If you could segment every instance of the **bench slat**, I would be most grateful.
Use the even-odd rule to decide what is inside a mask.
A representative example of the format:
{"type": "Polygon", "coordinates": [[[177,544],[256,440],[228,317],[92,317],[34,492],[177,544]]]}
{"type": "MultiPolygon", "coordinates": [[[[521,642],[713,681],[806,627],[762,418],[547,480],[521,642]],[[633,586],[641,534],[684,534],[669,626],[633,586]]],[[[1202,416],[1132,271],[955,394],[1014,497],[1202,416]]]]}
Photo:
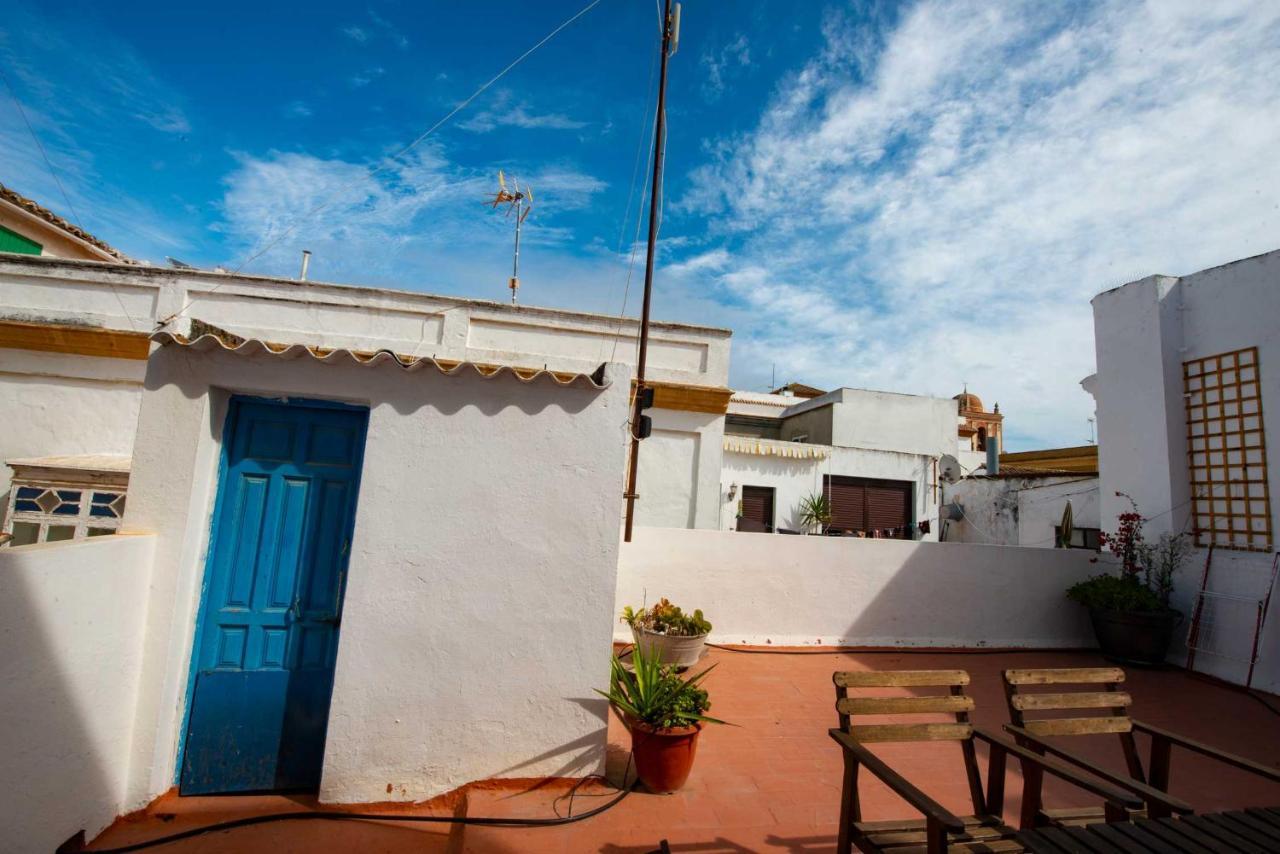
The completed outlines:
{"type": "Polygon", "coordinates": [[[962,695],[940,695],[923,697],[852,697],[839,699],[836,705],[837,711],[842,714],[861,715],[945,713],[970,712],[976,708],[972,698],[962,695]]]}
{"type": "Polygon", "coordinates": [[[836,686],[845,687],[900,687],[968,685],[970,680],[969,674],[962,670],[900,670],[898,671],[841,671],[833,673],[833,681],[836,686]]]}
{"type": "Polygon", "coordinates": [[[1068,718],[1028,721],[1024,721],[1023,728],[1033,735],[1040,736],[1071,735],[1132,732],[1132,721],[1127,717],[1107,717],[1068,718]]]}
{"type": "Polygon", "coordinates": [[[1127,707],[1132,704],[1131,696],[1125,692],[1082,692],[1072,693],[1016,694],[1011,699],[1013,707],[1018,710],[1059,710],[1127,707]]]}
{"type": "Polygon", "coordinates": [[[920,723],[918,724],[895,724],[851,726],[850,731],[852,737],[863,743],[947,740],[964,740],[972,737],[972,725],[965,723],[920,723]]]}
{"type": "Polygon", "coordinates": [[[1124,671],[1119,668],[1051,668],[1049,669],[1011,669],[1004,672],[1005,681],[1012,685],[1116,683],[1125,681],[1124,671]]]}

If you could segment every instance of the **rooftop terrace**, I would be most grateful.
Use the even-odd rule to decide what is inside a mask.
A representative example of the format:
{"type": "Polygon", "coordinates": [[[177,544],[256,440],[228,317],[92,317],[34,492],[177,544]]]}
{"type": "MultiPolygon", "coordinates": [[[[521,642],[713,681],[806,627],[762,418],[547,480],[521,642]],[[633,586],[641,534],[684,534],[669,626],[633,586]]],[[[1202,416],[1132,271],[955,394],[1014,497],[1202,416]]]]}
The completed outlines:
{"type": "MultiPolygon", "coordinates": [[[[842,769],[840,751],[826,733],[836,722],[831,674],[834,670],[965,669],[973,678],[968,690],[978,705],[974,723],[997,731],[1007,720],[1000,671],[1013,667],[1084,667],[1104,664],[1098,655],[1074,652],[859,652],[751,653],[712,649],[704,662],[719,665],[708,681],[715,714],[739,726],[711,728],[703,734],[692,776],[683,791],[662,797],[637,790],[612,809],[581,822],[558,827],[505,828],[397,822],[396,814],[542,818],[568,814],[572,780],[484,783],[422,805],[367,808],[388,814],[385,822],[283,821],[216,832],[153,849],[178,852],[464,852],[650,852],[668,839],[672,850],[710,854],[745,852],[814,852],[831,850],[835,845],[842,769]]],[[[1133,695],[1133,716],[1274,767],[1280,766],[1280,718],[1257,698],[1177,669],[1130,670],[1125,689],[1133,695]]],[[[142,813],[118,821],[90,845],[91,850],[124,845],[226,820],[276,812],[320,809],[311,796],[177,798],[170,794],[142,813]]],[[[1175,750],[1171,790],[1201,812],[1280,803],[1280,784],[1267,784],[1192,754],[1175,750]]],[[[947,742],[875,745],[875,752],[944,806],[962,815],[971,812],[959,748],[947,742]]],[[[862,777],[864,819],[914,818],[905,804],[867,774],[862,777]]],[[[1123,761],[1113,737],[1098,736],[1073,742],[1072,747],[1102,765],[1123,772],[1123,761]]],[[[618,782],[626,766],[628,735],[611,716],[609,778],[618,782]]],[[[576,814],[608,801],[614,787],[592,781],[579,787],[571,805],[576,814]]],[[[1053,783],[1046,784],[1047,807],[1083,806],[1089,799],[1053,783]]],[[[1017,762],[1010,765],[1005,816],[1017,823],[1020,789],[1017,762]]]]}

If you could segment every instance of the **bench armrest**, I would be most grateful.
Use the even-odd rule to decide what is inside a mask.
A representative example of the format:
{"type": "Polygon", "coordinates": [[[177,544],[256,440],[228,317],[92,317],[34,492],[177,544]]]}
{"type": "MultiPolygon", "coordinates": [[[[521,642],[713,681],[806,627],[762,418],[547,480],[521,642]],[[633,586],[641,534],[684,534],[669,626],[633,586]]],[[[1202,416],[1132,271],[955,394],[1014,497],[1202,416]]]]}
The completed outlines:
{"type": "Polygon", "coordinates": [[[985,741],[994,748],[1001,749],[1025,762],[1038,766],[1044,771],[1087,791],[1117,806],[1128,809],[1140,809],[1143,804],[1142,799],[1130,792],[1110,783],[1081,774],[1069,765],[1056,759],[1036,753],[1004,739],[995,734],[980,728],[974,727],[974,736],[985,741]]]}
{"type": "Polygon", "coordinates": [[[1093,775],[1136,795],[1146,802],[1162,805],[1173,813],[1190,814],[1194,812],[1194,808],[1183,800],[1133,778],[1106,770],[1089,761],[1070,752],[1062,749],[1012,724],[1005,724],[1004,729],[1015,737],[1033,742],[1050,754],[1088,772],[1093,775]]]}
{"type": "Polygon", "coordinates": [[[1136,720],[1132,720],[1133,728],[1156,738],[1162,739],[1191,751],[1276,782],[1280,782],[1280,771],[1240,756],[1212,747],[1177,734],[1136,720]]]}
{"type": "Polygon", "coordinates": [[[955,816],[892,769],[849,734],[839,729],[830,729],[829,734],[845,751],[853,756],[863,766],[927,818],[935,821],[948,831],[958,833],[963,831],[965,826],[962,820],[955,816]]]}

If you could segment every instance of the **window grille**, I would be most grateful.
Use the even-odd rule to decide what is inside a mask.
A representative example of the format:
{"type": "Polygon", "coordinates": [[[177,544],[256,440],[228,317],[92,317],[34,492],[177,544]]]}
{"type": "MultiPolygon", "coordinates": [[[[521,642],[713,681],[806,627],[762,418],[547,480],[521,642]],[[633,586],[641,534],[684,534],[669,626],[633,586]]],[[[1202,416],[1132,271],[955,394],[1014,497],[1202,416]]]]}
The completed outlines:
{"type": "Polygon", "coordinates": [[[14,460],[9,463],[14,471],[3,532],[13,536],[6,545],[17,546],[114,534],[121,525],[126,501],[128,474],[127,466],[95,467],[75,464],[75,458],[47,458],[39,460],[14,460]]]}
{"type": "Polygon", "coordinates": [[[1264,551],[1271,550],[1273,540],[1257,347],[1248,348],[1183,362],[1188,454],[1195,542],[1199,546],[1264,551]]]}

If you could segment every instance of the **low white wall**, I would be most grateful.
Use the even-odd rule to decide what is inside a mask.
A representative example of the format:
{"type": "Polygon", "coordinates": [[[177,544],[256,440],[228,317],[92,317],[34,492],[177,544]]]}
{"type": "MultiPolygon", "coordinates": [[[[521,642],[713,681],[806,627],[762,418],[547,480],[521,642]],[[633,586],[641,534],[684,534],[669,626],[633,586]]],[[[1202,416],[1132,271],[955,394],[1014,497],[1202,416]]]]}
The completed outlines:
{"type": "MultiPolygon", "coordinates": [[[[1099,571],[1092,552],[962,544],[643,528],[620,551],[616,610],[653,602],[664,596],[686,609],[701,608],[713,624],[712,641],[738,644],[960,647],[1090,647],[1095,644],[1085,611],[1064,598],[1068,586],[1099,571]]],[[[625,626],[616,625],[615,640],[629,640],[625,626]]]]}
{"type": "Polygon", "coordinates": [[[0,549],[0,789],[4,798],[0,851],[49,852],[81,829],[90,839],[124,810],[149,582],[155,537],[137,534],[0,549]]]}

